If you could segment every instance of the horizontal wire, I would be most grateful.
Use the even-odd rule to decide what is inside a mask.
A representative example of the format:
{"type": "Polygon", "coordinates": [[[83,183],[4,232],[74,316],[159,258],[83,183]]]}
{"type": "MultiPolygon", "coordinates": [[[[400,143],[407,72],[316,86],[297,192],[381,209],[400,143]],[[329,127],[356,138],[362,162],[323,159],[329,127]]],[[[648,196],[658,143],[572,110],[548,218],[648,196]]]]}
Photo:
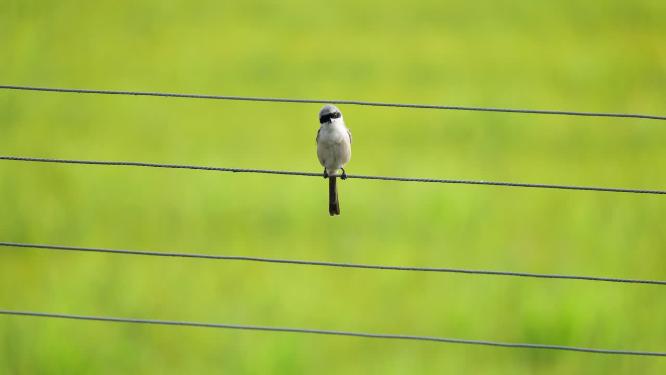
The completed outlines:
{"type": "Polygon", "coordinates": [[[10,85],[0,85],[0,89],[66,93],[97,94],[144,96],[201,99],[232,100],[237,101],[271,102],[288,103],[335,104],[386,107],[414,108],[425,109],[472,111],[532,114],[600,117],[632,118],[661,120],[666,120],[666,116],[639,114],[588,112],[549,110],[515,109],[484,107],[453,106],[439,105],[395,103],[349,100],[307,99],[278,98],[270,97],[254,97],[219,95],[191,94],[155,92],[127,91],[82,89],[37,87],[10,85]]]}
{"type": "Polygon", "coordinates": [[[570,275],[499,271],[433,267],[416,267],[361,264],[348,263],[269,258],[244,256],[196,254],[131,250],[51,245],[5,242],[0,242],[0,247],[12,247],[62,251],[91,252],[128,255],[206,259],[213,260],[224,260],[257,262],[312,266],[318,266],[344,268],[382,270],[426,272],[502,276],[524,277],[546,279],[559,279],[635,284],[666,285],[666,281],[605,277],[570,275]]]}
{"type": "Polygon", "coordinates": [[[380,339],[390,339],[422,341],[457,344],[480,345],[498,347],[540,349],[581,352],[601,354],[662,357],[666,356],[666,352],[661,352],[603,349],[557,345],[522,343],[512,343],[481,340],[473,340],[427,336],[392,334],[383,334],[315,329],[280,327],[248,325],[207,323],[197,322],[113,317],[90,316],[66,314],[24,311],[0,310],[0,315],[37,317],[109,322],[192,327],[243,330],[311,334],[345,336],[380,339]]]}
{"type": "MultiPolygon", "coordinates": [[[[360,175],[348,174],[349,179],[381,180],[386,181],[414,182],[452,184],[478,185],[533,188],[588,191],[661,195],[666,194],[666,190],[619,188],[586,186],[563,185],[528,183],[504,182],[477,180],[440,179],[360,175]]],[[[8,156],[0,156],[0,160],[32,162],[90,165],[143,167],[158,168],[198,170],[241,173],[252,173],[286,175],[298,176],[323,177],[322,173],[240,168],[217,167],[188,165],[153,163],[121,161],[100,161],[26,157],[8,156]]]]}

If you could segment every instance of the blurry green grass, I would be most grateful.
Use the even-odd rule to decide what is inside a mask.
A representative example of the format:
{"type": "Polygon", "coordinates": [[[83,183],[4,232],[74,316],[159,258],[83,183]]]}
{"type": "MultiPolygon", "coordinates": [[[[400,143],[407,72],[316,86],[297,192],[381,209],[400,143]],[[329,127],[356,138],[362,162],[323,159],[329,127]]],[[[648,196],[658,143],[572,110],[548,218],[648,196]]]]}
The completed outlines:
{"type": "MultiPolygon", "coordinates": [[[[0,5],[0,82],[12,84],[266,96],[329,98],[665,114],[666,52],[664,45],[666,6],[657,1],[582,3],[424,1],[416,2],[238,2],[6,1],[0,5]]],[[[342,217],[333,219],[326,214],[326,182],[311,178],[73,166],[37,165],[1,162],[0,173],[0,234],[1,240],[388,264],[458,267],[664,279],[666,275],[665,201],[659,197],[346,180],[341,189],[342,217]]],[[[477,339],[664,351],[666,302],[659,287],[346,270],[44,252],[0,249],[0,307],[11,309],[432,335],[477,339]]],[[[432,373],[441,372],[502,373],[664,373],[666,365],[655,359],[307,336],[85,323],[4,317],[0,319],[0,373],[198,373],[214,371],[261,373],[432,373]]],[[[354,134],[354,153],[350,173],[660,188],[666,184],[663,124],[653,121],[579,118],[371,108],[341,107],[354,134]]],[[[164,162],[319,171],[314,148],[318,106],[4,92],[0,93],[0,153],[13,155],[164,162]]]]}

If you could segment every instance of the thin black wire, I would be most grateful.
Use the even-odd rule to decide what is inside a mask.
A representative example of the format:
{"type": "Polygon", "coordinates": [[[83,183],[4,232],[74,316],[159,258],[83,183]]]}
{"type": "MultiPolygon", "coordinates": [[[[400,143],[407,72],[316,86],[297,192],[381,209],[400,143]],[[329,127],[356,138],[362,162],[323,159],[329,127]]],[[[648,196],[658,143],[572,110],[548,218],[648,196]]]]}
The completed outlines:
{"type": "Polygon", "coordinates": [[[23,311],[0,310],[0,315],[23,316],[79,320],[124,323],[193,327],[261,331],[345,336],[380,339],[390,339],[437,342],[444,343],[491,346],[496,347],[542,349],[581,352],[601,354],[664,357],[666,352],[657,352],[603,349],[557,345],[522,343],[511,343],[480,340],[472,340],[426,336],[394,334],[380,334],[331,330],[246,325],[209,323],[165,320],[126,318],[91,316],[23,311]]]}
{"type": "Polygon", "coordinates": [[[272,97],[253,97],[218,95],[189,94],[175,93],[106,90],[54,88],[8,85],[0,85],[0,89],[37,91],[48,92],[117,95],[148,96],[179,98],[210,99],[223,100],[266,102],[324,104],[338,104],[368,106],[449,110],[513,113],[580,116],[597,117],[636,118],[643,119],[666,120],[666,116],[639,114],[588,112],[549,110],[516,109],[481,107],[453,106],[421,104],[392,103],[349,100],[305,99],[276,98],[272,97]]]}
{"type": "MultiPolygon", "coordinates": [[[[439,179],[360,175],[347,174],[347,178],[354,179],[432,183],[477,185],[534,188],[589,191],[643,194],[654,194],[661,195],[666,194],[666,190],[618,188],[586,186],[563,185],[505,182],[474,180],[439,179]]],[[[181,169],[215,171],[241,173],[253,173],[287,175],[297,176],[322,177],[322,173],[289,171],[258,169],[234,168],[154,163],[119,161],[99,161],[44,158],[9,156],[0,156],[0,160],[33,162],[112,166],[124,166],[181,169]]]]}
{"type": "Polygon", "coordinates": [[[100,248],[83,247],[5,242],[0,242],[0,247],[10,247],[65,251],[88,252],[165,257],[192,258],[201,259],[246,261],[255,262],[313,266],[317,266],[360,269],[430,272],[502,276],[526,277],[546,279],[561,279],[619,283],[635,284],[666,285],[666,281],[604,277],[534,273],[465,269],[434,267],[418,267],[398,266],[376,265],[333,262],[298,260],[267,258],[259,257],[181,253],[146,251],[100,248]]]}

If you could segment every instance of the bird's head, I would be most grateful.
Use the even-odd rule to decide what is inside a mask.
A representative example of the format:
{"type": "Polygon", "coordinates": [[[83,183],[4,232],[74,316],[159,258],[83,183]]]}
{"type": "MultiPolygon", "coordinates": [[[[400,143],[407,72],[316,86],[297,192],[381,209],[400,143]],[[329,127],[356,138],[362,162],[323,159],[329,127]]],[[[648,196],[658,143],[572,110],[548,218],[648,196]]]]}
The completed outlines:
{"type": "Polygon", "coordinates": [[[340,111],[336,106],[332,105],[326,105],[319,111],[319,118],[320,124],[331,123],[342,120],[342,115],[340,111]]]}

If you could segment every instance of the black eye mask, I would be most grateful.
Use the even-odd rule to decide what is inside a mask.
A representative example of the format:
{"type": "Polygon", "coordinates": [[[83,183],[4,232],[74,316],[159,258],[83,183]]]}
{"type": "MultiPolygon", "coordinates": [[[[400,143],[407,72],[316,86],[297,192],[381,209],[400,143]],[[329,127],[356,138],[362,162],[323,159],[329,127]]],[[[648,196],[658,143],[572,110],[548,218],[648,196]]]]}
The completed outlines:
{"type": "Polygon", "coordinates": [[[336,119],[341,117],[341,113],[339,112],[334,112],[321,116],[320,119],[320,123],[323,123],[321,124],[328,122],[332,119],[336,119]]]}

